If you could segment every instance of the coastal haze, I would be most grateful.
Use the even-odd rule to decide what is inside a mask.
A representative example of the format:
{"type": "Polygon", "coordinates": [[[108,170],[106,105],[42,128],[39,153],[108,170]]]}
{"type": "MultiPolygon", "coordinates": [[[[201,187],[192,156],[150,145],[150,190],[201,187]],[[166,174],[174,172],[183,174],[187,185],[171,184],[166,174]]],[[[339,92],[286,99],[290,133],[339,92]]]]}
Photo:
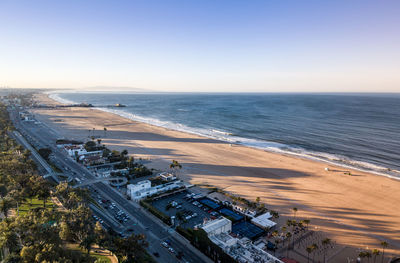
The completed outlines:
{"type": "MultiPolygon", "coordinates": [[[[19,215],[19,196],[13,196],[16,188],[24,200],[38,199],[28,186],[15,188],[12,164],[18,160],[20,178],[32,183],[43,179],[44,193],[57,201],[60,215],[64,209],[57,193],[51,190],[52,184],[65,183],[72,193],[86,187],[91,196],[87,210],[90,221],[113,235],[107,249],[115,253],[115,240],[123,242],[133,233],[141,235],[150,243],[138,247],[149,262],[207,262],[223,258],[225,263],[243,253],[234,253],[232,244],[222,247],[206,235],[207,249],[197,244],[200,225],[224,216],[232,231],[224,231],[231,238],[241,237],[254,226],[264,233],[250,242],[244,241],[256,262],[261,254],[268,263],[278,263],[286,257],[301,262],[366,262],[366,257],[386,263],[400,255],[400,1],[292,1],[151,1],[46,1],[0,1],[0,132],[1,161],[10,165],[1,169],[0,228],[16,227],[24,215],[19,215]],[[256,217],[267,215],[273,222],[259,227],[250,223],[256,217]],[[145,197],[133,190],[147,185],[145,197]],[[203,207],[194,196],[210,200],[203,207]],[[259,241],[265,245],[260,251],[252,246],[259,241]],[[238,234],[231,229],[239,225],[243,231],[238,234]],[[227,210],[232,214],[223,214],[219,208],[227,210]],[[178,194],[187,195],[178,202],[178,194]],[[30,165],[29,175],[23,165],[30,165]],[[109,178],[118,174],[118,181],[109,178]],[[235,220],[233,212],[242,219],[235,220]],[[8,209],[13,211],[7,219],[8,209]]],[[[30,256],[30,243],[16,240],[12,245],[0,245],[0,258],[30,256]]],[[[129,244],[126,251],[117,255],[120,260],[132,255],[129,244]]],[[[26,213],[41,212],[28,206],[26,213]]],[[[53,224],[56,235],[59,241],[58,224],[53,224]]],[[[45,250],[40,243],[37,254],[45,250]]],[[[64,246],[64,240],[53,247],[64,246]]]]}

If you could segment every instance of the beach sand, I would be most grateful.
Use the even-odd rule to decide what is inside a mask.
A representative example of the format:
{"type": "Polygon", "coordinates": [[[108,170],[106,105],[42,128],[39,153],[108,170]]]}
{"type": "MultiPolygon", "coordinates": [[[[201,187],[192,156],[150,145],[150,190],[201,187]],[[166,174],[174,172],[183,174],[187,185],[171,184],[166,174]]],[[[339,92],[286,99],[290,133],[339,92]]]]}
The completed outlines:
{"type": "MultiPolygon", "coordinates": [[[[356,248],[380,248],[380,241],[386,240],[390,245],[386,253],[399,253],[400,243],[400,181],[376,175],[326,164],[321,162],[235,145],[207,138],[154,126],[129,120],[116,115],[89,108],[67,108],[63,109],[34,109],[35,117],[68,138],[86,140],[94,127],[94,132],[109,148],[119,150],[126,149],[137,158],[150,158],[149,167],[166,170],[172,159],[178,160],[183,166],[180,177],[193,184],[209,184],[251,200],[259,196],[267,208],[279,211],[282,220],[293,215],[292,208],[298,207],[297,218],[310,218],[312,227],[327,234],[328,237],[340,244],[356,248]],[[344,171],[349,171],[352,175],[345,175],[344,171]],[[329,167],[331,171],[325,171],[325,167],[329,167]],[[102,131],[105,126],[108,132],[102,131]]],[[[40,93],[36,98],[43,103],[57,103],[40,93]]]]}

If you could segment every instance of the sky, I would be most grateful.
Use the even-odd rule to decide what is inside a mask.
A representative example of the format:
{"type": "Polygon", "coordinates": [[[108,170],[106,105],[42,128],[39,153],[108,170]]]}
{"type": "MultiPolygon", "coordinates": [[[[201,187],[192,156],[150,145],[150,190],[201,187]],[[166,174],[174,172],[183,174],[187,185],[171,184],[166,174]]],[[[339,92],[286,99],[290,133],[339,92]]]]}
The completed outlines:
{"type": "Polygon", "coordinates": [[[90,89],[94,87],[113,90],[134,88],[161,91],[196,92],[400,92],[400,1],[357,1],[347,0],[323,1],[249,0],[237,1],[209,0],[154,1],[150,0],[108,1],[73,0],[63,1],[0,0],[0,87],[24,88],[77,89],[90,89]]]}

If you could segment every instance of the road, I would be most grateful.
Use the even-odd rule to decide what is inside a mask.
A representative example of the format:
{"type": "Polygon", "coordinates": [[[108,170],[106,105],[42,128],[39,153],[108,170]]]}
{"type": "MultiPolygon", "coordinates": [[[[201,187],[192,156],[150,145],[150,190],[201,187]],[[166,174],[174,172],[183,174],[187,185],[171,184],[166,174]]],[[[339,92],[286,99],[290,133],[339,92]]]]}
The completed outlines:
{"type": "MultiPolygon", "coordinates": [[[[109,200],[115,204],[118,210],[124,211],[130,218],[127,222],[118,222],[115,218],[114,212],[107,209],[91,205],[93,212],[104,221],[106,225],[112,227],[117,233],[128,234],[132,228],[135,234],[141,233],[145,235],[149,245],[148,249],[149,253],[159,252],[160,257],[155,259],[159,262],[177,262],[179,261],[174,254],[170,253],[167,249],[161,246],[161,242],[167,240],[171,243],[171,247],[177,252],[179,251],[183,252],[183,258],[182,262],[190,262],[194,263],[201,262],[213,262],[194,247],[185,239],[173,230],[166,226],[158,219],[141,208],[139,204],[129,201],[113,188],[110,185],[100,182],[92,184],[88,187],[92,192],[93,196],[109,200]]],[[[69,157],[65,151],[57,148],[55,141],[59,138],[57,133],[45,124],[40,123],[20,121],[17,110],[10,110],[10,116],[16,128],[33,143],[41,147],[46,147],[52,149],[52,159],[55,164],[66,172],[71,174],[83,182],[87,180],[96,180],[97,178],[85,167],[69,157]]]]}

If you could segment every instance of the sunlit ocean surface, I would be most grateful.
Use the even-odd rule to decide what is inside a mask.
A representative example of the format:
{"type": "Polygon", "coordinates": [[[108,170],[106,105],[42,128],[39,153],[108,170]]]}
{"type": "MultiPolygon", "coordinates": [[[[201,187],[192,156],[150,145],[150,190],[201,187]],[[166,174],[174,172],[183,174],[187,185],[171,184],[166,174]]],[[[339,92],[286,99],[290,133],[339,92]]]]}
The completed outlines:
{"type": "Polygon", "coordinates": [[[50,96],[62,102],[73,103],[90,103],[103,110],[112,112],[131,119],[168,128],[197,134],[229,142],[272,151],[288,153],[381,173],[400,177],[400,94],[354,94],[348,95],[332,94],[328,95],[314,94],[156,94],[152,93],[144,94],[80,93],[55,93],[50,96]],[[122,108],[108,107],[117,103],[127,106],[122,108]]]}

